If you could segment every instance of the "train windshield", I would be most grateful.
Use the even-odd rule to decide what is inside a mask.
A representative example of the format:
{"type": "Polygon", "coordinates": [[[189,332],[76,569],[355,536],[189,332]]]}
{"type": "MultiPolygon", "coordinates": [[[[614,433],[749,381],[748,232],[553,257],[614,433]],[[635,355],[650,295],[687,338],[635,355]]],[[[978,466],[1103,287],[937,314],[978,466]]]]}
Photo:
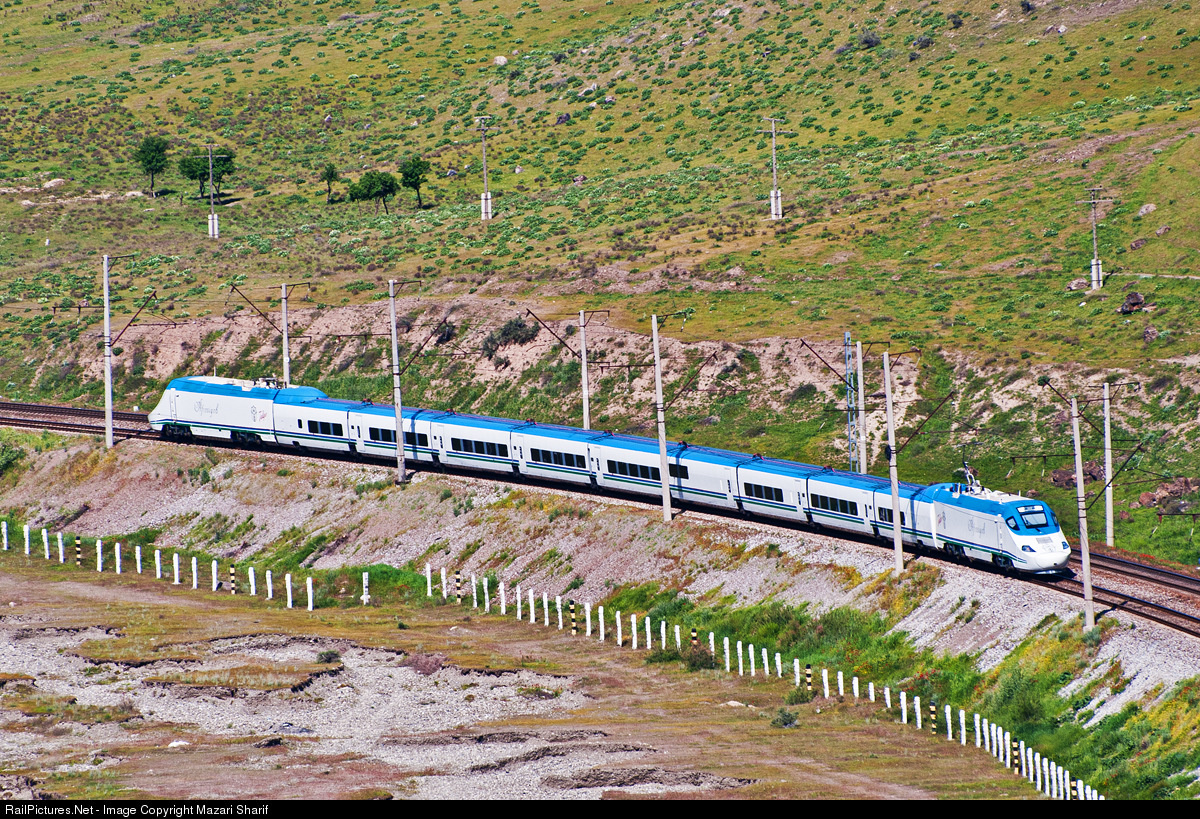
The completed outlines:
{"type": "Polygon", "coordinates": [[[1030,506],[1027,506],[1017,509],[1025,526],[1032,529],[1042,528],[1051,525],[1047,514],[1047,510],[1042,507],[1030,506]]]}

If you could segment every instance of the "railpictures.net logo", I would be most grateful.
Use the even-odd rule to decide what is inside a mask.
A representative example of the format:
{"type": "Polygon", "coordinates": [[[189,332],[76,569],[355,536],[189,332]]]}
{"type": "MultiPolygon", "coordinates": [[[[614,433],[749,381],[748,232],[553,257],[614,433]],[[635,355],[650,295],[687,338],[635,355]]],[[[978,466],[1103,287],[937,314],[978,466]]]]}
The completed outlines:
{"type": "Polygon", "coordinates": [[[17,804],[5,803],[4,812],[6,817],[84,816],[105,817],[120,817],[126,819],[137,817],[152,817],[156,819],[179,819],[196,816],[269,816],[269,806],[265,804],[246,804],[196,803],[169,805],[142,804],[138,805],[117,805],[80,803],[69,805],[55,805],[40,803],[17,804]]]}

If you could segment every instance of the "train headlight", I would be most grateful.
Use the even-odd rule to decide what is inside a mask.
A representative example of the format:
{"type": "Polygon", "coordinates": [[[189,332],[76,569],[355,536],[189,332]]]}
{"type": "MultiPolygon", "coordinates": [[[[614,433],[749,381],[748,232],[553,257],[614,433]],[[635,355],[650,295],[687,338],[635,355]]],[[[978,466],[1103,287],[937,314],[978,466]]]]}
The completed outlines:
{"type": "Polygon", "coordinates": [[[1062,546],[1064,550],[1069,550],[1069,544],[1066,542],[1062,542],[1062,546]]]}
{"type": "Polygon", "coordinates": [[[1021,548],[1023,552],[1027,552],[1031,553],[1035,552],[1035,549],[1029,545],[1025,544],[1021,548]]]}

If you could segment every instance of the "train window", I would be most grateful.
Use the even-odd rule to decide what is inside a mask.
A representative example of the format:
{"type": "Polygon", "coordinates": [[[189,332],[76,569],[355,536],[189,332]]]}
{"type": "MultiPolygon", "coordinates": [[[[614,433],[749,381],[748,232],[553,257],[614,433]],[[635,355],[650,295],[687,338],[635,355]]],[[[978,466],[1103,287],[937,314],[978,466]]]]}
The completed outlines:
{"type": "MultiPolygon", "coordinates": [[[[894,519],[892,509],[881,507],[878,510],[878,516],[881,521],[891,523],[894,519]]],[[[902,527],[907,525],[906,515],[905,512],[901,511],[901,525],[902,527]]]]}
{"type": "MultiPolygon", "coordinates": [[[[508,446],[504,444],[498,444],[494,442],[475,441],[468,439],[452,438],[452,451],[463,452],[502,457],[508,457],[508,446]]],[[[406,444],[409,442],[406,433],[406,444]]]]}
{"type": "Polygon", "coordinates": [[[303,429],[303,423],[301,419],[297,419],[298,430],[299,429],[303,429]]]}
{"type": "MultiPolygon", "coordinates": [[[[419,433],[405,432],[404,437],[406,446],[413,446],[428,447],[429,443],[428,436],[423,433],[419,433]]],[[[391,435],[390,440],[394,442],[394,430],[387,430],[391,435]]]]}
{"type": "Polygon", "coordinates": [[[336,424],[332,424],[332,433],[334,436],[343,437],[343,425],[334,423],[336,424]]]}
{"type": "Polygon", "coordinates": [[[811,498],[812,507],[832,511],[851,516],[858,517],[858,507],[857,503],[838,498],[834,498],[813,494],[811,498]]]}
{"type": "Polygon", "coordinates": [[[687,466],[679,464],[669,464],[668,467],[669,477],[679,479],[688,480],[689,476],[687,466]]]}
{"type": "Polygon", "coordinates": [[[319,434],[319,423],[315,421],[310,420],[308,423],[309,432],[312,434],[319,434]]]}
{"type": "Polygon", "coordinates": [[[780,488],[753,484],[746,482],[744,486],[746,496],[783,503],[783,492],[780,488]]]}
{"type": "Polygon", "coordinates": [[[1013,531],[1019,531],[1019,527],[1015,519],[1011,516],[1006,518],[1006,522],[1013,531]]]}
{"type": "Polygon", "coordinates": [[[657,481],[661,480],[661,472],[659,468],[643,465],[620,462],[609,460],[608,463],[610,473],[624,476],[628,476],[648,480],[657,481]]]}
{"type": "Polygon", "coordinates": [[[1045,527],[1050,525],[1044,510],[1038,507],[1024,507],[1018,510],[1023,523],[1028,527],[1033,528],[1045,527]]]}

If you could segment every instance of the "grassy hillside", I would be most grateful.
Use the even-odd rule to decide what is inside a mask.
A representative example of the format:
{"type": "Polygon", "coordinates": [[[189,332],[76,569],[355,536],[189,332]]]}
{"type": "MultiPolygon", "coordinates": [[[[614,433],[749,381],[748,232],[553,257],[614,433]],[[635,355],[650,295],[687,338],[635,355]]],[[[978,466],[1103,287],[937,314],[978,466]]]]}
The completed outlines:
{"type": "MultiPolygon", "coordinates": [[[[1068,509],[1070,490],[1051,487],[1047,474],[1067,461],[1012,460],[1015,455],[1061,451],[1069,441],[1058,398],[1036,381],[1047,378],[1066,392],[1134,378],[1146,387],[1117,405],[1141,481],[1200,473],[1191,443],[1200,413],[1196,290],[1200,147],[1195,137],[1200,15],[1189,3],[876,3],[445,2],[416,6],[322,2],[39,3],[5,0],[0,27],[0,380],[7,395],[98,401],[93,356],[100,300],[99,254],[138,254],[116,265],[114,302],[125,317],[148,297],[155,322],[204,323],[177,372],[219,365],[240,374],[280,371],[269,329],[233,352],[216,353],[223,315],[249,311],[229,283],[276,310],[279,281],[297,282],[300,306],[335,309],[384,298],[387,278],[411,279],[431,322],[460,305],[475,305],[451,358],[423,357],[412,376],[411,400],[523,416],[579,419],[578,368],[551,346],[513,367],[511,381],[479,374],[500,369],[476,347],[508,317],[493,314],[500,299],[562,317],[582,308],[611,310],[607,323],[640,345],[651,312],[684,314],[665,331],[680,341],[740,344],[777,337],[840,341],[842,334],[922,349],[919,388],[902,440],[951,388],[959,391],[905,454],[905,477],[945,480],[967,443],[988,484],[1042,491],[1068,509]],[[240,171],[225,185],[219,242],[203,235],[208,200],[176,167],[187,150],[210,143],[235,151],[240,171]],[[412,153],[432,161],[420,211],[409,189],[382,209],[346,201],[347,183],[371,169],[393,172],[412,153]],[[1086,187],[1103,188],[1099,246],[1111,282],[1100,294],[1067,291],[1092,258],[1086,187]],[[156,200],[131,154],[147,134],[172,143],[156,200]],[[767,220],[770,156],[767,116],[782,117],[777,154],[787,219],[767,220]],[[480,223],[481,164],[475,116],[492,116],[487,154],[498,219],[480,223]],[[1142,293],[1154,312],[1117,313],[1128,289],[1142,293]],[[318,173],[330,162],[342,176],[330,205],[318,173]]],[[[732,348],[720,363],[721,390],[690,394],[672,415],[671,435],[699,442],[839,462],[836,391],[774,382],[732,348]]],[[[295,372],[337,394],[387,399],[381,343],[324,336],[299,349],[295,372]]],[[[1152,510],[1141,508],[1120,524],[1125,543],[1193,562],[1200,554],[1189,534],[1158,534],[1152,510]]],[[[137,345],[121,360],[118,405],[145,404],[161,388],[152,345],[137,345]]],[[[595,412],[613,427],[638,428],[648,420],[624,373],[608,371],[595,412]]],[[[707,365],[702,354],[670,377],[679,392],[707,365]]],[[[1126,505],[1156,484],[1131,484],[1120,491],[1126,505]]],[[[613,362],[636,363],[630,350],[612,347],[613,362]]],[[[424,340],[405,335],[408,354],[424,340]]]]}

